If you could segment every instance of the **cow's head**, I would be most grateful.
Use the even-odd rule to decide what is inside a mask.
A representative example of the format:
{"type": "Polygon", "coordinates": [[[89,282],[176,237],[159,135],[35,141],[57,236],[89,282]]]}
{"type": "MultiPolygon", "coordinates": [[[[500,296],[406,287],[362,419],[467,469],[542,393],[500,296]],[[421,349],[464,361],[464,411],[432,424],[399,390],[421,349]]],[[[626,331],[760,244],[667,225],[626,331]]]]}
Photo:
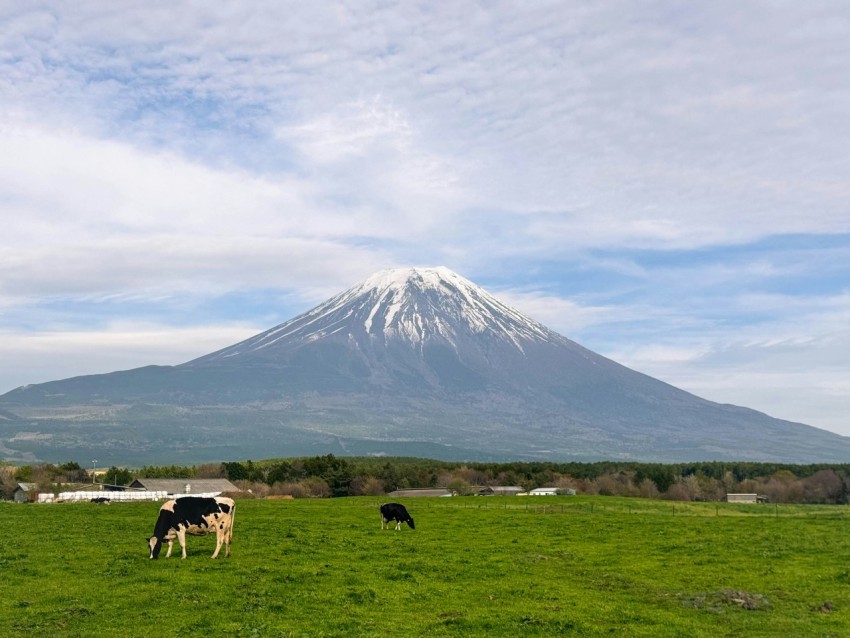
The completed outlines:
{"type": "Polygon", "coordinates": [[[161,550],[162,546],[162,540],[156,537],[157,536],[153,536],[147,539],[149,547],[150,552],[149,559],[157,559],[161,550]]]}
{"type": "Polygon", "coordinates": [[[409,526],[411,529],[415,529],[414,522],[413,518],[409,516],[408,517],[406,521],[409,526]]]}

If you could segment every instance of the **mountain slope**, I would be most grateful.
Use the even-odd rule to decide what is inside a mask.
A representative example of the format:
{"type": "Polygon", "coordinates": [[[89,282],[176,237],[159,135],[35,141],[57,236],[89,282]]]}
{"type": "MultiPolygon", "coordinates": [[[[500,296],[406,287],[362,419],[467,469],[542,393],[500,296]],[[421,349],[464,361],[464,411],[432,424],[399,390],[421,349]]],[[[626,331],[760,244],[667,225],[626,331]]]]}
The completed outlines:
{"type": "Polygon", "coordinates": [[[16,417],[0,423],[0,446],[19,454],[38,454],[58,444],[81,446],[95,454],[98,433],[129,440],[128,454],[155,453],[157,446],[176,446],[177,454],[205,460],[227,452],[233,457],[294,455],[308,453],[401,453],[449,458],[631,459],[669,461],[726,459],[792,462],[844,461],[850,452],[850,440],[816,428],[779,420],[746,408],[715,404],[629,369],[588,350],[526,317],[447,268],[384,270],[304,314],[242,342],[178,366],[146,368],[63,380],[21,388],[0,397],[0,407],[16,417]],[[15,439],[24,420],[37,434],[15,439]]]}

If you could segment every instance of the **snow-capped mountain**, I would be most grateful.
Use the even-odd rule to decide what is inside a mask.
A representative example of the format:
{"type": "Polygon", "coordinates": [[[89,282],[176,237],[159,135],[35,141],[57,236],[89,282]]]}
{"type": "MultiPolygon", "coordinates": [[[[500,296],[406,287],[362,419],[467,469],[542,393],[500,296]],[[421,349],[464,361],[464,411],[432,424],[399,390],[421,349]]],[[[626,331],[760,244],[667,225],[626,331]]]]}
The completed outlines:
{"type": "MultiPolygon", "coordinates": [[[[507,391],[533,396],[557,378],[559,368],[569,376],[588,365],[613,364],[513,309],[474,284],[445,267],[384,270],[304,314],[242,342],[185,364],[184,368],[218,370],[240,367],[254,371],[265,370],[264,380],[254,377],[249,390],[268,398],[269,383],[285,396],[291,389],[309,386],[315,393],[364,392],[376,398],[390,393],[397,397],[448,396],[477,391],[479,399],[488,394],[507,391]]],[[[230,390],[225,396],[237,396],[230,390]]]]}
{"type": "Polygon", "coordinates": [[[336,296],[305,314],[252,338],[203,358],[210,361],[282,346],[292,347],[340,334],[351,340],[359,341],[365,338],[383,343],[393,342],[420,349],[426,342],[438,342],[457,348],[462,340],[474,336],[484,336],[512,344],[521,351],[524,342],[565,341],[562,337],[506,305],[479,287],[445,267],[383,270],[373,275],[360,284],[336,296]]]}
{"type": "Polygon", "coordinates": [[[524,366],[531,351],[546,347],[567,348],[578,346],[508,306],[474,284],[444,267],[395,269],[380,272],[304,314],[245,341],[185,364],[187,368],[210,369],[243,365],[273,369],[272,376],[292,387],[301,385],[303,378],[322,373],[326,385],[318,384],[314,389],[322,395],[330,388],[369,391],[391,390],[405,394],[466,391],[474,387],[481,390],[510,381],[518,366],[524,366]]]}
{"type": "Polygon", "coordinates": [[[410,268],[382,271],[302,315],[244,341],[178,366],[145,368],[69,379],[21,388],[0,397],[0,451],[8,457],[40,454],[52,460],[65,460],[70,448],[98,455],[121,454],[123,459],[202,460],[302,455],[316,453],[385,454],[477,459],[627,459],[669,461],[726,459],[795,462],[844,461],[850,453],[849,439],[808,426],[782,421],[749,409],[709,402],[597,355],[529,318],[447,268],[410,268]]]}

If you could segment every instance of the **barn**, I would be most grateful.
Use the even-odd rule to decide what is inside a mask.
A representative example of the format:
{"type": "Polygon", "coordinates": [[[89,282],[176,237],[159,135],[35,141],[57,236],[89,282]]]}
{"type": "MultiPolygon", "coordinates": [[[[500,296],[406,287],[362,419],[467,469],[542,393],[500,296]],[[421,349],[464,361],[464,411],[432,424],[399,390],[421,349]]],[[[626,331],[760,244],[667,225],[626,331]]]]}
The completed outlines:
{"type": "Polygon", "coordinates": [[[726,501],[730,503],[763,503],[767,501],[767,497],[752,493],[730,493],[726,495],[726,501]]]}
{"type": "Polygon", "coordinates": [[[559,494],[559,489],[554,487],[542,487],[540,488],[536,488],[527,493],[532,496],[550,496],[559,494]]]}
{"type": "Polygon", "coordinates": [[[36,483],[20,482],[16,484],[13,493],[13,502],[24,503],[30,501],[30,494],[34,492],[37,488],[36,483]]]}

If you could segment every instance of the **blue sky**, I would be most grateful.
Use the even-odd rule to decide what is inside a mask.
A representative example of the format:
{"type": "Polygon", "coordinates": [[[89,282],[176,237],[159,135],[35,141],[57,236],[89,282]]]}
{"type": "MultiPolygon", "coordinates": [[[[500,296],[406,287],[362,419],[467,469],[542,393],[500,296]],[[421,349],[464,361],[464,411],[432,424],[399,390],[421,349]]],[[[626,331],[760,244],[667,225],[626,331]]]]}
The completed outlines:
{"type": "Polygon", "coordinates": [[[0,393],[27,383],[192,359],[283,322],[384,267],[446,265],[539,321],[605,356],[712,400],[739,404],[850,436],[850,81],[850,9],[833,2],[313,2],[121,2],[0,2],[0,393]]]}

